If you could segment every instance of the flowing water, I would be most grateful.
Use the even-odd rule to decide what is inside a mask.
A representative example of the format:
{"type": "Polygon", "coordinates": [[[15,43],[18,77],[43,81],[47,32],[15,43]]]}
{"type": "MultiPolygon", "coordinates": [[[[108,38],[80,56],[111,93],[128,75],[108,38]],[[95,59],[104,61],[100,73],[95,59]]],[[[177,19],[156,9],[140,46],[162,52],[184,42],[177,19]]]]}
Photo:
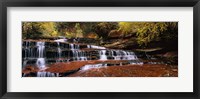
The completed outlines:
{"type": "Polygon", "coordinates": [[[102,50],[99,52],[100,58],[100,60],[107,60],[106,51],[107,50],[102,50]]]}
{"type": "Polygon", "coordinates": [[[86,65],[81,68],[81,70],[87,70],[93,68],[98,68],[107,67],[107,64],[89,64],[91,65],[86,65]]]}
{"type": "MultiPolygon", "coordinates": [[[[129,61],[129,64],[143,64],[143,63],[139,61],[137,57],[133,51],[124,50],[110,49],[100,46],[77,43],[71,43],[67,42],[66,43],[67,39],[64,39],[60,40],[56,40],[52,42],[38,41],[23,41],[22,56],[22,60],[23,68],[29,65],[35,65],[40,69],[37,73],[37,77],[58,77],[59,75],[58,73],[54,73],[46,72],[45,71],[47,64],[52,64],[58,62],[80,61],[97,60],[105,61],[108,60],[117,60],[115,61],[125,60],[129,61]]],[[[103,63],[99,63],[101,64],[89,64],[84,66],[79,70],[86,70],[92,68],[98,68],[105,67],[110,64],[103,63]]],[[[124,66],[122,65],[124,64],[119,62],[120,66],[124,66]]],[[[23,74],[24,77],[27,74],[23,74]]]]}

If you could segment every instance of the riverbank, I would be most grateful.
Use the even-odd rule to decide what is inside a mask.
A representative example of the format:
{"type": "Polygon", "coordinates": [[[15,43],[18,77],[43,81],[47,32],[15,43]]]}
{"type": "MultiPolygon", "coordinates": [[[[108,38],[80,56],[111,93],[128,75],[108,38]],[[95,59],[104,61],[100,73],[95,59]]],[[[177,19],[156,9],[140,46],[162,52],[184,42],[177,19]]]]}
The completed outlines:
{"type": "Polygon", "coordinates": [[[131,65],[117,66],[113,66],[101,68],[94,68],[87,70],[83,71],[79,71],[75,73],[68,76],[69,77],[178,77],[178,70],[177,66],[171,67],[172,66],[162,65],[149,64],[145,64],[143,65],[131,65]]]}
{"type": "Polygon", "coordinates": [[[82,61],[76,62],[60,63],[56,63],[47,65],[45,70],[41,70],[36,67],[38,66],[28,66],[22,70],[23,74],[27,74],[29,77],[33,76],[37,74],[37,72],[55,73],[59,73],[59,77],[178,77],[178,67],[177,65],[157,64],[127,64],[129,63],[125,64],[127,61],[120,61],[111,60],[107,61],[82,61]],[[100,65],[102,64],[107,64],[105,65],[100,65]]]}
{"type": "Polygon", "coordinates": [[[113,45],[109,47],[105,45],[99,46],[94,44],[88,44],[84,42],[76,42],[77,40],[70,39],[74,42],[67,42],[67,39],[60,39],[56,40],[23,40],[22,46],[22,77],[178,77],[178,52],[174,51],[169,52],[162,48],[154,48],[138,49],[134,48],[125,50],[127,49],[120,48],[118,44],[123,45],[123,44],[117,42],[113,45]],[[117,48],[113,48],[114,45],[117,48]]]}

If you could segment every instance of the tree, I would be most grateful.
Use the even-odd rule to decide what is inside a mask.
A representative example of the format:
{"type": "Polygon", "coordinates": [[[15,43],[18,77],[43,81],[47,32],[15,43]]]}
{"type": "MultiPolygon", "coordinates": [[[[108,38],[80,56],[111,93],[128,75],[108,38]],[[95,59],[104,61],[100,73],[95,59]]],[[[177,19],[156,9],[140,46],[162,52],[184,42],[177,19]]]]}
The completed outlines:
{"type": "Polygon", "coordinates": [[[55,25],[56,23],[56,27],[58,31],[58,33],[60,36],[73,35],[71,33],[75,32],[75,29],[74,28],[76,24],[75,22],[56,22],[55,25]]]}
{"type": "Polygon", "coordinates": [[[83,32],[83,27],[84,23],[82,22],[57,22],[56,25],[59,32],[59,35],[68,37],[69,38],[83,37],[84,31],[83,32]]]}
{"type": "Polygon", "coordinates": [[[22,28],[23,39],[31,39],[45,37],[53,37],[58,36],[58,34],[57,30],[55,26],[55,23],[53,22],[23,22],[22,27],[22,28]]]}
{"type": "Polygon", "coordinates": [[[106,40],[110,31],[117,28],[117,23],[113,22],[99,22],[101,23],[97,23],[96,25],[93,25],[92,31],[96,33],[97,33],[97,35],[101,38],[105,40],[105,38],[106,40]]]}
{"type": "Polygon", "coordinates": [[[74,34],[76,35],[74,36],[75,38],[79,37],[83,37],[83,31],[80,26],[80,23],[76,23],[75,27],[75,31],[76,30],[74,34]]]}
{"type": "Polygon", "coordinates": [[[99,23],[97,22],[82,22],[81,21],[80,26],[83,32],[83,36],[88,36],[88,34],[95,33],[93,31],[93,27],[97,24],[99,23]]]}
{"type": "Polygon", "coordinates": [[[42,31],[42,36],[47,37],[54,37],[58,36],[58,33],[54,22],[42,22],[38,23],[42,25],[41,26],[39,30],[41,33],[42,31]]]}
{"type": "Polygon", "coordinates": [[[41,37],[42,33],[42,32],[39,31],[39,30],[41,26],[41,24],[33,22],[23,22],[22,27],[22,38],[25,39],[37,38],[41,37]]]}
{"type": "Polygon", "coordinates": [[[151,42],[154,41],[158,41],[162,39],[160,38],[164,39],[168,39],[166,38],[167,36],[169,41],[171,37],[172,38],[174,37],[172,36],[178,35],[178,30],[177,32],[178,27],[176,26],[178,26],[177,22],[119,22],[119,30],[121,30],[124,35],[128,35],[126,34],[132,33],[136,35],[137,40],[138,44],[142,46],[142,45],[146,45],[151,42]]]}

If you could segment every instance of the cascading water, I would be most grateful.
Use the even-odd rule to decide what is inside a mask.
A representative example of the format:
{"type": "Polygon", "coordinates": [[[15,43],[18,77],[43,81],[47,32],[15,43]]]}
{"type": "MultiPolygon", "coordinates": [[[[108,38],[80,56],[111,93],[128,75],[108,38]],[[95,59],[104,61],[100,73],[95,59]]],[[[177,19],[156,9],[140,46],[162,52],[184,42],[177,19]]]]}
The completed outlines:
{"type": "Polygon", "coordinates": [[[138,60],[137,57],[134,52],[125,51],[121,50],[110,50],[110,56],[114,58],[114,60],[138,60]],[[115,52],[115,56],[114,54],[115,52]]]}
{"type": "Polygon", "coordinates": [[[80,45],[76,44],[70,44],[70,49],[72,52],[73,56],[73,60],[79,61],[83,61],[87,60],[87,59],[86,55],[84,51],[80,50],[80,45]]]}
{"type": "Polygon", "coordinates": [[[107,64],[93,64],[89,65],[85,65],[85,66],[80,69],[82,70],[87,70],[92,68],[96,68],[107,67],[107,64]]]}
{"type": "Polygon", "coordinates": [[[58,53],[58,57],[61,58],[62,52],[60,46],[60,42],[57,42],[58,48],[57,47],[58,53]]]}
{"type": "Polygon", "coordinates": [[[59,77],[59,73],[55,73],[45,72],[38,72],[37,75],[37,77],[59,77]]]}
{"type": "MultiPolygon", "coordinates": [[[[97,60],[101,60],[106,62],[106,60],[116,60],[117,63],[118,61],[118,64],[110,65],[108,66],[123,66],[123,64],[128,64],[126,63],[121,63],[117,60],[125,60],[129,64],[141,64],[143,63],[139,61],[137,57],[133,51],[129,51],[113,49],[108,49],[104,47],[93,45],[89,45],[74,43],[69,43],[61,40],[55,40],[54,42],[42,41],[43,42],[33,41],[24,41],[23,44],[23,60],[22,65],[23,63],[23,68],[27,66],[29,66],[29,64],[38,66],[40,70],[37,72],[37,76],[40,77],[56,77],[60,75],[55,73],[45,72],[45,71],[47,64],[53,63],[76,61],[80,61],[97,60]]],[[[81,70],[86,70],[91,68],[95,68],[106,67],[108,63],[102,63],[98,64],[90,65],[88,64],[81,68],[81,70]]]]}
{"type": "Polygon", "coordinates": [[[72,50],[74,50],[74,44],[70,44],[71,51],[72,50]]]}
{"type": "Polygon", "coordinates": [[[101,50],[100,53],[100,60],[107,60],[106,51],[107,50],[101,50]]]}
{"type": "MultiPolygon", "coordinates": [[[[36,47],[37,45],[37,49],[38,57],[36,63],[36,65],[41,69],[39,70],[44,70],[46,66],[45,67],[46,64],[44,56],[45,55],[44,51],[45,53],[45,42],[37,42],[36,47]]],[[[55,75],[51,75],[53,74],[47,72],[43,72],[39,71],[38,73],[37,71],[37,77],[47,77],[45,76],[49,77],[53,77],[55,75]]]]}
{"type": "Polygon", "coordinates": [[[38,67],[42,69],[43,68],[44,68],[46,63],[45,60],[44,56],[45,46],[45,42],[37,42],[36,47],[37,45],[37,49],[38,57],[36,63],[38,67]]]}
{"type": "Polygon", "coordinates": [[[22,58],[26,59],[30,58],[37,57],[36,54],[35,50],[32,46],[32,43],[29,41],[28,41],[23,44],[24,52],[24,57],[22,58]]]}
{"type": "Polygon", "coordinates": [[[67,40],[64,36],[60,36],[57,38],[60,38],[53,41],[57,42],[67,42],[67,40]]]}
{"type": "Polygon", "coordinates": [[[40,58],[44,57],[45,44],[45,42],[37,42],[36,46],[39,47],[37,49],[38,57],[40,58]]]}
{"type": "Polygon", "coordinates": [[[44,58],[38,58],[36,62],[37,66],[42,69],[45,68],[45,64],[46,66],[45,62],[46,63],[44,58]]]}
{"type": "Polygon", "coordinates": [[[87,48],[91,48],[91,45],[87,45],[87,48]]]}
{"type": "Polygon", "coordinates": [[[107,48],[99,46],[91,45],[90,44],[90,48],[97,49],[105,49],[107,48]]]}
{"type": "Polygon", "coordinates": [[[72,50],[74,60],[81,61],[87,60],[87,58],[85,54],[84,53],[86,52],[77,50],[72,50]]]}

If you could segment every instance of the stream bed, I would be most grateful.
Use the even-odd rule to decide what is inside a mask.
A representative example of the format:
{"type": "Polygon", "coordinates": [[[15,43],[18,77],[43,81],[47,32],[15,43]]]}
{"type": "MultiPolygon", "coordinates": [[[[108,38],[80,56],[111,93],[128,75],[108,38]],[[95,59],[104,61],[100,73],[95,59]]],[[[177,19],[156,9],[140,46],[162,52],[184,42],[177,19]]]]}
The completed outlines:
{"type": "Polygon", "coordinates": [[[177,66],[171,65],[166,62],[162,60],[156,59],[145,59],[147,60],[142,59],[133,51],[129,50],[115,49],[111,49],[101,46],[94,45],[74,42],[68,42],[65,40],[40,41],[36,40],[23,40],[22,45],[22,77],[178,77],[178,70],[177,66]]]}

